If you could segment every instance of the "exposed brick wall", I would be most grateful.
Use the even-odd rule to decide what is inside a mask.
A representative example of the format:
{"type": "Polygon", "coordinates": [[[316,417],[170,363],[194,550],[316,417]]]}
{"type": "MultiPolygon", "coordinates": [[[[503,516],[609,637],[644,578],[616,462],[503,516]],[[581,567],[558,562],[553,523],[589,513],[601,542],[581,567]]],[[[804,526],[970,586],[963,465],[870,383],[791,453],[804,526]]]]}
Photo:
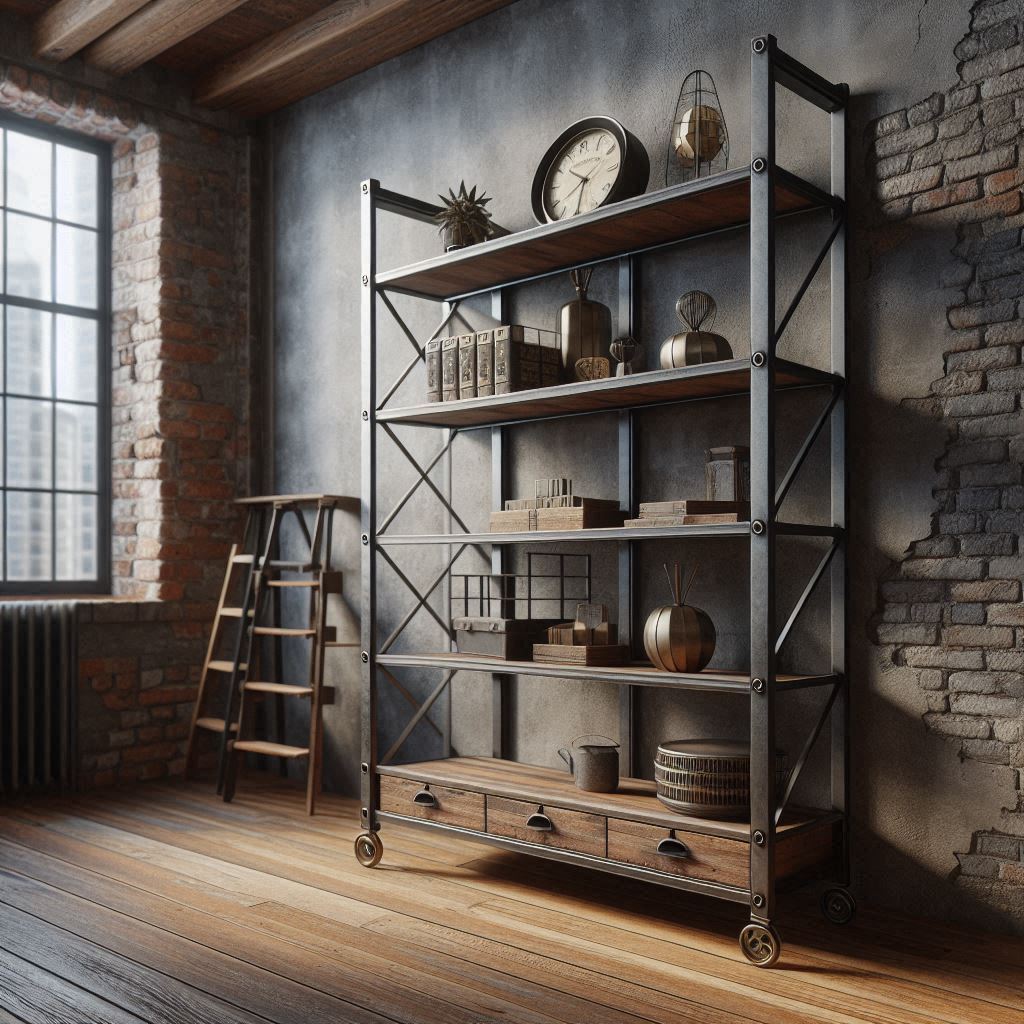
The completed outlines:
{"type": "Polygon", "coordinates": [[[1022,602],[1024,507],[1024,416],[1020,404],[1024,379],[1024,271],[1021,134],[1024,121],[1024,0],[982,0],[972,8],[970,32],[957,46],[959,84],[909,108],[887,114],[870,126],[869,169],[883,217],[894,219],[943,215],[955,225],[955,263],[941,282],[958,296],[946,313],[955,341],[945,356],[944,376],[932,383],[929,395],[909,403],[948,426],[948,444],[937,464],[936,503],[929,536],[914,543],[881,583],[875,635],[895,664],[914,668],[929,709],[923,717],[927,728],[952,740],[962,757],[1015,768],[1019,799],[990,830],[975,834],[970,851],[958,851],[962,879],[1024,886],[1024,606],[1022,602]]]}
{"type": "Polygon", "coordinates": [[[148,106],[13,63],[0,64],[0,109],[110,141],[113,150],[112,439],[113,590],[123,601],[81,605],[79,777],[83,787],[175,773],[182,769],[186,714],[190,711],[228,548],[239,524],[231,499],[248,489],[250,373],[249,276],[250,198],[249,139],[244,131],[148,106]]]}

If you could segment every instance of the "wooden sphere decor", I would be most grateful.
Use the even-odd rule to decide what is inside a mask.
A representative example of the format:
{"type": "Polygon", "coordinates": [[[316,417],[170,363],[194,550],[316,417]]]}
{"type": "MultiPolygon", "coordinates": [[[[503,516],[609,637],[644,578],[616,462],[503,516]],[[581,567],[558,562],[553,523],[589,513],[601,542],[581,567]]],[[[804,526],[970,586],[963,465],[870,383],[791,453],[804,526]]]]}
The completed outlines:
{"type": "Polygon", "coordinates": [[[651,612],[646,621],[643,636],[645,651],[655,667],[669,672],[686,673],[698,672],[708,664],[714,652],[716,644],[716,630],[710,618],[702,609],[687,605],[671,605],[658,608],[651,612]]]}
{"type": "Polygon", "coordinates": [[[684,591],[681,585],[680,563],[675,563],[673,576],[665,565],[674,604],[652,610],[646,621],[643,634],[644,647],[648,656],[655,667],[668,672],[689,673],[701,671],[710,661],[716,647],[716,630],[709,616],[701,609],[685,604],[685,598],[696,574],[695,568],[684,591]]]}

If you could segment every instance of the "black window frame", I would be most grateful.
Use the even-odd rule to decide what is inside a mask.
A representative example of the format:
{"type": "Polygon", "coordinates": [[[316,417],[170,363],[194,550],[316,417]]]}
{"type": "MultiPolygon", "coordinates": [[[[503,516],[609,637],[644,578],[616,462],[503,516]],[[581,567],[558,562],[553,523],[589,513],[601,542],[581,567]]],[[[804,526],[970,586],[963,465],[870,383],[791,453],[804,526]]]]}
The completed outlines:
{"type": "MultiPolygon", "coordinates": [[[[8,486],[6,476],[6,442],[7,418],[4,414],[0,451],[4,472],[0,479],[0,499],[3,503],[3,531],[7,530],[7,498],[10,490],[48,493],[51,498],[51,580],[13,581],[7,579],[8,553],[5,534],[1,539],[0,600],[15,596],[70,596],[85,594],[105,595],[111,593],[112,527],[112,262],[113,237],[112,218],[112,144],[74,131],[0,111],[0,127],[97,156],[97,233],[98,237],[97,308],[92,310],[60,303],[7,295],[7,261],[4,258],[0,280],[0,310],[11,306],[92,319],[97,321],[97,578],[88,580],[57,580],[56,576],[57,530],[56,495],[71,492],[56,485],[56,465],[51,454],[51,487],[37,489],[8,486]]],[[[56,247],[51,245],[51,295],[56,296],[56,247]]],[[[82,226],[59,219],[55,207],[50,217],[28,214],[55,225],[82,226]]],[[[0,213],[6,220],[8,177],[5,173],[0,201],[0,213]]],[[[3,352],[4,368],[2,396],[6,396],[8,343],[4,335],[3,352]]],[[[7,136],[5,132],[0,157],[6,166],[7,136]]],[[[56,175],[51,178],[52,195],[56,196],[56,175]]],[[[49,400],[58,402],[55,389],[49,400]]],[[[56,430],[51,443],[56,446],[56,430]]]]}

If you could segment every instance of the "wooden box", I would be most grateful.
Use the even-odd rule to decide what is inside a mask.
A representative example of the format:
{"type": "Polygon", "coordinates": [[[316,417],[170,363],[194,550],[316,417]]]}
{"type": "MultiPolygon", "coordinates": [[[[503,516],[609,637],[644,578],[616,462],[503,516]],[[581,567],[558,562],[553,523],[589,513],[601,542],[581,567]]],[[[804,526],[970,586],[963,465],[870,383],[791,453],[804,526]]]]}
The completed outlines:
{"type": "Polygon", "coordinates": [[[533,645],[545,639],[547,628],[558,620],[510,619],[480,616],[462,616],[453,618],[452,624],[456,634],[456,642],[459,653],[485,656],[509,660],[529,661],[532,657],[533,645]]]}
{"type": "Polygon", "coordinates": [[[617,502],[608,502],[591,499],[583,499],[582,505],[568,508],[542,508],[537,510],[537,530],[576,530],[621,527],[625,518],[625,513],[620,510],[617,502]]]}

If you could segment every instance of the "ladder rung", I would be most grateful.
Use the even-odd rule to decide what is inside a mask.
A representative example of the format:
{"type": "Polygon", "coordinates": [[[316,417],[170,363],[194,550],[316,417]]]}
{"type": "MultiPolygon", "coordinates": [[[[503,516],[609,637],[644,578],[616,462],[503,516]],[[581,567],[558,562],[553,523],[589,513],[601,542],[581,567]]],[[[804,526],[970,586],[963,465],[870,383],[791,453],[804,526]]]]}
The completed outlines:
{"type": "MultiPolygon", "coordinates": [[[[213,660],[208,663],[208,669],[215,671],[227,673],[232,673],[235,667],[233,661],[221,660],[213,660]]],[[[248,666],[244,663],[239,663],[238,668],[239,672],[244,672],[248,666]]]]}
{"type": "Polygon", "coordinates": [[[270,560],[263,564],[266,567],[282,570],[296,572],[310,572],[314,569],[310,562],[274,560],[270,560]]]}
{"type": "Polygon", "coordinates": [[[360,643],[355,642],[329,641],[324,643],[323,647],[340,648],[355,648],[360,647],[360,643]]]}
{"type": "MultiPolygon", "coordinates": [[[[238,618],[240,619],[242,614],[242,609],[239,607],[222,607],[219,613],[221,617],[238,618]]],[[[254,613],[251,608],[248,613],[248,617],[252,617],[254,613]]]]}
{"type": "MultiPolygon", "coordinates": [[[[322,572],[323,585],[326,592],[336,594],[340,594],[342,590],[343,572],[336,570],[322,572]]],[[[265,581],[268,587],[289,588],[314,588],[318,586],[318,579],[287,580],[274,579],[265,581]]]]}
{"type": "Polygon", "coordinates": [[[252,564],[254,561],[254,555],[250,554],[243,554],[239,555],[235,555],[231,560],[233,564],[252,564]]]}
{"type": "Polygon", "coordinates": [[[267,741],[251,740],[236,740],[233,744],[233,750],[240,752],[246,752],[286,758],[295,758],[308,756],[309,752],[308,748],[290,746],[267,741]]]}
{"type": "Polygon", "coordinates": [[[309,696],[313,692],[311,687],[267,681],[251,681],[245,683],[243,687],[247,691],[259,692],[301,697],[309,696]]]}
{"type": "MultiPolygon", "coordinates": [[[[196,727],[202,729],[213,732],[220,733],[224,733],[224,720],[219,718],[207,717],[201,717],[196,720],[196,727]]],[[[234,732],[237,731],[237,723],[230,724],[230,731],[234,732]]]]}
{"type": "Polygon", "coordinates": [[[318,584],[316,580],[267,580],[266,585],[273,588],[315,588],[318,584]]]}
{"type": "Polygon", "coordinates": [[[269,636],[292,637],[304,637],[309,638],[315,636],[315,629],[307,629],[284,627],[262,626],[255,626],[253,631],[256,635],[269,636]]]}

